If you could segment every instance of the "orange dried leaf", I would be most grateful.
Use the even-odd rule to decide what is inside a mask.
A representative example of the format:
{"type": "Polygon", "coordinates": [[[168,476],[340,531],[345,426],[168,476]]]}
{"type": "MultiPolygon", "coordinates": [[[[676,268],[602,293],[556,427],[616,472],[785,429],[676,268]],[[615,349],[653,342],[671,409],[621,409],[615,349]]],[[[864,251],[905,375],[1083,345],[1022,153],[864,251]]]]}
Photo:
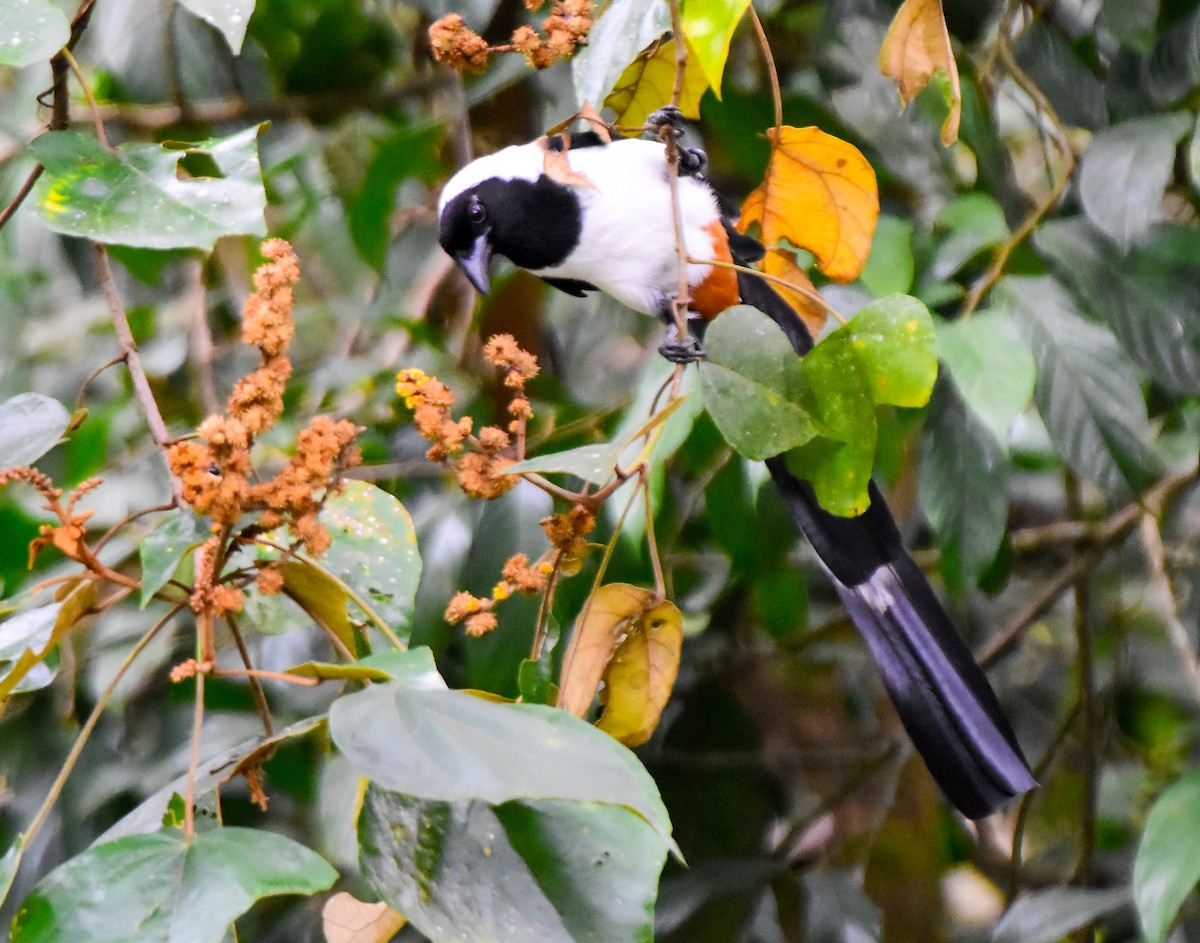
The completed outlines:
{"type": "Polygon", "coordinates": [[[881,47],[879,62],[882,74],[896,81],[902,103],[906,106],[921,92],[938,71],[949,79],[945,92],[949,111],[941,130],[942,143],[947,146],[957,140],[962,106],[959,78],[946,24],[941,0],[906,0],[897,12],[881,47]]]}
{"type": "MultiPolygon", "coordinates": [[[[801,289],[816,294],[816,289],[808,275],[796,263],[794,255],[789,251],[772,249],[767,251],[762,263],[762,271],[796,285],[801,289]]],[[[827,311],[820,305],[802,291],[792,291],[782,287],[777,282],[771,285],[797,313],[806,326],[811,336],[816,339],[823,329],[827,316],[827,311]]]]}
{"type": "Polygon", "coordinates": [[[570,644],[564,655],[557,706],[579,717],[585,716],[612,657],[629,632],[631,625],[645,612],[654,597],[649,590],[622,583],[603,585],[588,598],[575,625],[570,644]]]}
{"type": "Polygon", "coordinates": [[[543,167],[546,176],[555,181],[564,185],[596,189],[595,184],[584,174],[576,171],[571,167],[566,150],[556,151],[547,149],[544,154],[543,167]]]}
{"type": "Polygon", "coordinates": [[[758,223],[761,241],[770,248],[786,240],[815,254],[819,270],[832,280],[846,282],[858,276],[868,255],[879,208],[879,203],[875,172],[865,157],[852,145],[814,127],[799,128],[784,126],[767,131],[773,150],[764,182],[746,199],[737,228],[743,232],[758,223]]]}
{"type": "Polygon", "coordinates": [[[406,918],[383,902],[369,903],[358,900],[348,893],[342,892],[329,897],[322,911],[324,936],[327,943],[387,943],[406,923],[406,918]]]}
{"type": "Polygon", "coordinates": [[[644,614],[631,625],[627,637],[616,650],[604,675],[605,687],[601,696],[605,710],[595,725],[628,747],[644,744],[656,729],[677,677],[682,641],[682,615],[674,604],[664,601],[644,614]]]}

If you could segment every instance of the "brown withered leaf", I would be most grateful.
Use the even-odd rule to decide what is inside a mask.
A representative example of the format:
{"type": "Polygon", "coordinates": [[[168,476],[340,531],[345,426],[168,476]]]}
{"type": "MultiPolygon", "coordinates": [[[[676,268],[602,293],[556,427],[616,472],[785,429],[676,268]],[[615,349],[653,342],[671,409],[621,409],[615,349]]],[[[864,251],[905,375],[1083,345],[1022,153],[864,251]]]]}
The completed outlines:
{"type": "Polygon", "coordinates": [[[960,81],[946,24],[941,0],[905,0],[895,15],[880,50],[879,64],[882,74],[896,81],[902,103],[907,106],[939,71],[949,80],[943,90],[950,110],[941,128],[941,140],[946,147],[957,140],[962,106],[960,81]]]}
{"type": "Polygon", "coordinates": [[[603,676],[605,686],[600,696],[605,709],[595,725],[628,747],[644,744],[657,728],[663,710],[671,694],[679,669],[682,640],[682,616],[677,606],[664,600],[631,623],[627,636],[614,653],[603,676]]]}
{"type": "MultiPolygon", "coordinates": [[[[596,189],[595,184],[584,174],[573,169],[569,163],[568,150],[557,151],[547,149],[544,154],[543,161],[543,170],[548,178],[564,185],[596,189]]],[[[568,137],[564,132],[564,138],[568,137]]]]}
{"type": "MultiPolygon", "coordinates": [[[[787,250],[769,249],[762,262],[762,272],[780,278],[816,295],[817,290],[805,271],[797,265],[793,253],[787,250]]],[[[773,282],[772,286],[797,313],[814,339],[820,335],[827,317],[827,311],[802,291],[789,290],[773,282]]]]}
{"type": "Polygon", "coordinates": [[[406,924],[406,918],[383,902],[369,903],[358,900],[348,893],[342,892],[332,896],[327,900],[322,912],[324,933],[327,943],[386,943],[406,924]]]}
{"type": "Polygon", "coordinates": [[[628,635],[632,624],[647,610],[653,599],[653,592],[623,582],[600,586],[586,601],[574,628],[569,646],[564,653],[557,706],[579,717],[586,715],[610,661],[619,646],[628,635]]]}
{"type": "Polygon", "coordinates": [[[784,240],[814,253],[818,269],[835,282],[852,281],[860,272],[869,252],[880,205],[874,169],[856,147],[815,127],[800,128],[784,126],[767,130],[772,149],[765,180],[745,201],[737,227],[743,233],[756,223],[760,228],[760,239],[769,249],[784,240]]]}

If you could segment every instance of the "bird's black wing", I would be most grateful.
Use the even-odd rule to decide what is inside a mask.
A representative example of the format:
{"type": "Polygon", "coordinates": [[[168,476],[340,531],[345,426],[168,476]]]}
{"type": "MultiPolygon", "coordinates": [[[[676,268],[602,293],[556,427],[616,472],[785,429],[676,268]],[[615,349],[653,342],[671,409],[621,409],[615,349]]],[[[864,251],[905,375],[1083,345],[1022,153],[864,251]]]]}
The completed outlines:
{"type": "Polygon", "coordinates": [[[586,297],[587,292],[599,290],[595,286],[588,282],[580,280],[561,278],[543,277],[542,281],[554,288],[575,297],[586,297]]]}
{"type": "MultiPolygon", "coordinates": [[[[809,539],[879,668],[885,686],[908,733],[936,781],[954,805],[969,818],[983,818],[1011,798],[1037,785],[993,690],[915,562],[905,550],[892,515],[873,481],[869,486],[870,506],[860,517],[837,517],[821,507],[810,484],[789,472],[783,455],[766,460],[773,480],[801,531],[809,539]]],[[[798,356],[804,356],[813,346],[811,335],[791,307],[762,279],[738,272],[741,301],[765,312],[784,332],[798,356]]],[[[740,235],[737,244],[730,238],[735,261],[753,258],[740,235]]]]}

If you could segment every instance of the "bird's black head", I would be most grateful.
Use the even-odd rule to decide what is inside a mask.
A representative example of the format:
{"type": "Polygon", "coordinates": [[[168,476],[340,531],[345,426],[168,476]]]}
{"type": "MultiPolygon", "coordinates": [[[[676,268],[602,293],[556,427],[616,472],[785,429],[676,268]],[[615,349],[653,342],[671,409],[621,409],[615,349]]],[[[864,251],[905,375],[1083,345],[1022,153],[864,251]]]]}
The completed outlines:
{"type": "Polygon", "coordinates": [[[581,230],[581,209],[579,199],[570,187],[552,180],[541,172],[541,151],[537,155],[537,162],[522,176],[512,175],[513,148],[480,159],[462,169],[447,185],[440,200],[439,241],[479,291],[486,294],[490,286],[489,265],[492,254],[504,255],[519,267],[535,271],[560,264],[578,244],[581,230]]]}

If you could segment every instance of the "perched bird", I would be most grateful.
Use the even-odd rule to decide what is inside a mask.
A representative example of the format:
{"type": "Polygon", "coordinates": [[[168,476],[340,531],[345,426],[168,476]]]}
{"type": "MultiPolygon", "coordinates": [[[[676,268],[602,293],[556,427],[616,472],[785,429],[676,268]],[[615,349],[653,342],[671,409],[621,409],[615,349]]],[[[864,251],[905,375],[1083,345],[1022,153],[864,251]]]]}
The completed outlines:
{"type": "MultiPolygon", "coordinates": [[[[446,184],[439,201],[439,241],[481,293],[489,291],[489,261],[497,254],[572,295],[600,289],[631,308],[662,319],[670,329],[661,351],[671,359],[695,358],[697,342],[673,336],[673,300],[679,284],[678,255],[664,143],[645,139],[606,140],[590,132],[509,147],[464,166],[446,184]]],[[[970,819],[987,816],[1009,799],[1037,785],[994,692],[923,575],[904,548],[897,526],[881,494],[872,482],[869,508],[858,517],[838,517],[821,508],[810,484],[790,473],[782,455],[765,462],[795,522],[811,543],[878,666],[886,688],[907,731],[931,773],[951,802],[970,819]]],[[[763,257],[760,243],[735,231],[721,215],[716,196],[703,177],[703,152],[680,149],[679,196],[684,244],[690,259],[733,261],[744,266],[763,257]]],[[[783,330],[799,357],[813,348],[813,338],[788,304],[762,279],[726,268],[698,263],[686,267],[696,334],[702,335],[704,323],[736,303],[759,308],[783,330]]],[[[677,115],[669,111],[655,116],[659,123],[673,123],[677,115]]]]}

